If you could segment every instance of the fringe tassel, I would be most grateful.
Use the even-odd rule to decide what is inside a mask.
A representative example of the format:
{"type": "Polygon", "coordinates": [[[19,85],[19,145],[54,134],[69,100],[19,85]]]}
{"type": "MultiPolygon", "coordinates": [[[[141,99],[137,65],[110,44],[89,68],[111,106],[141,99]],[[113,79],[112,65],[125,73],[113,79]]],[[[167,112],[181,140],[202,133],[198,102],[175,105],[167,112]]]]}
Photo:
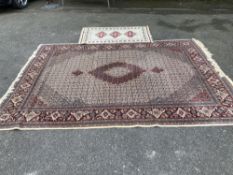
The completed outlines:
{"type": "Polygon", "coordinates": [[[214,68],[217,73],[218,73],[221,78],[225,78],[229,83],[229,84],[233,86],[233,81],[225,74],[217,63],[212,57],[213,55],[205,46],[202,42],[194,38],[192,40],[197,44],[204,53],[205,54],[207,59],[211,64],[214,68]]]}

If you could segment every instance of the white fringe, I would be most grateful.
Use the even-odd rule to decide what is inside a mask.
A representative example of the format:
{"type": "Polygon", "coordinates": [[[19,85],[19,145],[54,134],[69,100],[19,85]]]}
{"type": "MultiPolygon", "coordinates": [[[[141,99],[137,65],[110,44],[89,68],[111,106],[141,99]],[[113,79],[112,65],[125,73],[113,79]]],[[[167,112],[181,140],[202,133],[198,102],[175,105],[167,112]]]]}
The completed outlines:
{"type": "Polygon", "coordinates": [[[150,42],[153,43],[153,40],[152,35],[150,31],[148,24],[146,27],[147,33],[148,33],[150,42]]]}
{"type": "Polygon", "coordinates": [[[35,58],[36,54],[39,50],[43,44],[40,44],[37,48],[33,53],[31,57],[30,57],[26,63],[22,68],[18,74],[16,78],[12,83],[5,94],[4,94],[0,100],[0,106],[2,105],[5,100],[9,97],[14,90],[15,88],[16,83],[19,81],[27,67],[30,62],[35,58]]]}
{"type": "Polygon", "coordinates": [[[82,28],[79,38],[79,39],[78,43],[81,44],[82,44],[82,42],[84,35],[86,32],[85,33],[86,28],[84,28],[86,27],[82,28]]]}
{"type": "Polygon", "coordinates": [[[225,74],[217,63],[212,57],[213,55],[204,44],[200,41],[194,38],[192,40],[197,44],[204,53],[205,54],[207,59],[211,64],[214,68],[217,73],[218,73],[221,78],[225,78],[230,84],[231,85],[233,86],[233,81],[225,74]]]}
{"type": "Polygon", "coordinates": [[[40,130],[77,130],[96,129],[118,129],[137,128],[156,128],[154,127],[163,128],[184,128],[203,127],[218,127],[229,126],[233,126],[233,123],[231,122],[225,122],[223,123],[213,123],[205,124],[207,123],[189,124],[136,124],[122,125],[118,125],[94,126],[87,126],[69,127],[58,127],[54,126],[50,127],[16,127],[0,128],[0,131],[20,130],[22,131],[26,130],[35,130],[33,131],[40,130]]]}

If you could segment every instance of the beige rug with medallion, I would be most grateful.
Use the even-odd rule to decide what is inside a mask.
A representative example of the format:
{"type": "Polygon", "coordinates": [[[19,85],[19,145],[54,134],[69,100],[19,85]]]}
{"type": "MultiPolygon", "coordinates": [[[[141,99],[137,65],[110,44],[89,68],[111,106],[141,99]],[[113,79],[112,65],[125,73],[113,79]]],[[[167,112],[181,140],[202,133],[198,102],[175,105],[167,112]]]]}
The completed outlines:
{"type": "Polygon", "coordinates": [[[60,44],[40,45],[18,76],[0,102],[0,129],[58,129],[81,128],[92,128],[150,126],[199,126],[222,125],[233,125],[233,82],[221,70],[211,57],[211,55],[201,42],[194,40],[171,40],[157,41],[153,43],[113,44],[91,44],[87,45],[73,44],[60,44]]]}
{"type": "Polygon", "coordinates": [[[152,36],[151,34],[148,26],[129,26],[125,27],[84,27],[81,32],[79,42],[79,44],[102,44],[121,43],[149,43],[153,42],[152,36]]]}

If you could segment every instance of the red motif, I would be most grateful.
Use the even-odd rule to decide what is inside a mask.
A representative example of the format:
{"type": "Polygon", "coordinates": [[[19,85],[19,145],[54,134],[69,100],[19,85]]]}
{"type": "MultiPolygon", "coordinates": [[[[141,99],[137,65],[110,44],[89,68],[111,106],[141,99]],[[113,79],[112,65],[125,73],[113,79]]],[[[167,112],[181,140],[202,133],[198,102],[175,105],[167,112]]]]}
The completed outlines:
{"type": "Polygon", "coordinates": [[[78,70],[75,71],[74,71],[71,73],[77,76],[81,75],[82,74],[84,73],[78,70]]]}
{"type": "Polygon", "coordinates": [[[129,31],[124,34],[130,38],[134,37],[134,36],[137,34],[132,31],[129,31]]]}
{"type": "Polygon", "coordinates": [[[151,71],[155,73],[159,73],[165,71],[163,69],[156,67],[154,67],[151,71]]]}
{"type": "Polygon", "coordinates": [[[113,38],[116,38],[120,36],[121,34],[117,31],[115,31],[110,34],[113,38]]]}
{"type": "Polygon", "coordinates": [[[96,35],[100,38],[102,38],[107,35],[106,33],[102,31],[102,32],[97,33],[96,35]]]}
{"type": "Polygon", "coordinates": [[[201,91],[201,92],[194,97],[193,97],[191,101],[195,102],[196,101],[208,101],[210,97],[209,96],[207,92],[205,91],[201,91]]]}

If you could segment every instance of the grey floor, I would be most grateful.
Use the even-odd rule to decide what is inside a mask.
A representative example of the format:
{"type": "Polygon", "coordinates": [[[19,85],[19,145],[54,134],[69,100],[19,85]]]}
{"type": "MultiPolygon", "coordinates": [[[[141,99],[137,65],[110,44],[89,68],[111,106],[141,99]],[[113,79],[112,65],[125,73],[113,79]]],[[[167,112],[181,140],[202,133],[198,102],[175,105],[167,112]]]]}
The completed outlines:
{"type": "MultiPolygon", "coordinates": [[[[194,127],[192,128],[149,128],[115,129],[68,130],[22,131],[0,131],[0,175],[110,175],[114,174],[133,175],[233,175],[233,127],[194,127]]],[[[39,43],[55,43],[78,42],[79,35],[82,27],[87,26],[112,26],[149,25],[153,38],[157,40],[166,39],[196,38],[202,41],[214,55],[214,59],[218,62],[226,74],[233,79],[233,14],[210,14],[206,15],[190,14],[166,14],[166,10],[163,15],[138,13],[116,10],[113,14],[106,11],[91,11],[87,12],[78,10],[60,9],[44,11],[32,4],[31,8],[21,11],[6,10],[0,13],[0,97],[4,94],[15,77],[39,43]]]]}

